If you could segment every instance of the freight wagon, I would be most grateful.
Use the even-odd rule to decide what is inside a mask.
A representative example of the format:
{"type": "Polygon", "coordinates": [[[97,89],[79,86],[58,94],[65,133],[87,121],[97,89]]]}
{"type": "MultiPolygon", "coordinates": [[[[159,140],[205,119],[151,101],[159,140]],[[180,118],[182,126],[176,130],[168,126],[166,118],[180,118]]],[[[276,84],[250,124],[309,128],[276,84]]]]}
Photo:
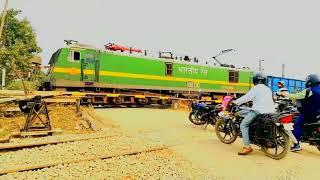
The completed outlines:
{"type": "Polygon", "coordinates": [[[305,90],[305,81],[300,80],[296,79],[285,78],[272,76],[268,76],[268,85],[272,90],[273,92],[277,92],[278,90],[277,82],[278,83],[280,81],[284,81],[286,86],[288,89],[290,93],[294,93],[302,91],[304,88],[305,90]]]}

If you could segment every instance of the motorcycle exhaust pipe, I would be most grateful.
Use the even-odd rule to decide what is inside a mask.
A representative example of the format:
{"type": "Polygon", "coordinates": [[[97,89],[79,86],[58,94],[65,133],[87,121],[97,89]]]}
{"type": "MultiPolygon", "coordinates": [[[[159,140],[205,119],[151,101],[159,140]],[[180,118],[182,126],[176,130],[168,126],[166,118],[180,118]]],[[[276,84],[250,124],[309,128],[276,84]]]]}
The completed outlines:
{"type": "MultiPolygon", "coordinates": [[[[293,143],[297,144],[298,142],[294,135],[292,131],[293,129],[294,128],[289,128],[285,125],[283,123],[283,127],[285,132],[289,137],[292,141],[293,143]]],[[[275,122],[276,126],[281,126],[281,124],[280,123],[276,123],[275,122]]]]}

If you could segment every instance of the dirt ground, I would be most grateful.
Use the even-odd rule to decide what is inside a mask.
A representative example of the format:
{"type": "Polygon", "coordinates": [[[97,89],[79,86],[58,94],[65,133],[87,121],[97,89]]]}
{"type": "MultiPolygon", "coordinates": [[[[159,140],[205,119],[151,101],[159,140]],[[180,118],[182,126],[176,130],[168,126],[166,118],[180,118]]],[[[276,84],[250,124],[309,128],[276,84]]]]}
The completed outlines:
{"type": "Polygon", "coordinates": [[[188,112],[184,111],[165,110],[153,109],[97,109],[96,112],[102,117],[112,121],[113,123],[129,133],[145,134],[145,136],[156,136],[163,141],[170,143],[177,143],[178,145],[174,146],[173,150],[200,168],[211,171],[215,176],[215,178],[228,179],[291,179],[318,179],[317,171],[320,158],[320,152],[314,147],[304,144],[302,152],[295,153],[289,152],[285,158],[280,160],[276,160],[266,157],[258,147],[254,147],[254,152],[247,156],[238,156],[237,153],[241,147],[241,139],[230,145],[223,144],[217,139],[212,126],[205,129],[202,127],[193,125],[188,119],[188,112]]]}
{"type": "MultiPolygon", "coordinates": [[[[81,127],[81,117],[79,113],[76,113],[76,107],[71,105],[66,106],[56,105],[50,105],[48,106],[50,122],[53,129],[58,129],[63,131],[63,133],[88,133],[92,130],[81,127]]],[[[0,113],[0,138],[2,138],[13,132],[19,132],[19,130],[23,128],[26,120],[27,115],[20,112],[15,112],[8,116],[3,113],[0,113]]],[[[82,107],[82,111],[90,112],[94,112],[94,110],[90,108],[82,107]]],[[[17,105],[12,105],[2,106],[2,108],[17,108],[17,105]]],[[[45,121],[45,115],[39,116],[45,121]]]]}

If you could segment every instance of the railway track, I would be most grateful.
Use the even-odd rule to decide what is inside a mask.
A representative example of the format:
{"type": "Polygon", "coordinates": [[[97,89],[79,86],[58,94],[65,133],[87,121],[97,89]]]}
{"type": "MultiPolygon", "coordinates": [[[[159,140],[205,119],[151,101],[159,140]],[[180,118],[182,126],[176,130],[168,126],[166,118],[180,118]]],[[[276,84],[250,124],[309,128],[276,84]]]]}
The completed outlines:
{"type": "MultiPolygon", "coordinates": [[[[0,143],[0,153],[7,152],[11,152],[23,149],[30,149],[38,147],[50,145],[54,145],[66,143],[70,143],[80,141],[86,141],[99,139],[103,139],[120,137],[123,134],[121,133],[117,134],[111,135],[101,135],[78,138],[59,139],[39,140],[35,139],[34,142],[30,141],[31,142],[15,143],[0,143]]],[[[140,132],[140,134],[145,134],[156,133],[153,131],[143,131],[145,132],[140,132]]]]}
{"type": "Polygon", "coordinates": [[[83,163],[88,164],[103,160],[108,160],[134,157],[137,156],[154,156],[147,153],[161,153],[164,151],[168,150],[172,147],[183,144],[183,142],[179,142],[168,140],[163,141],[158,138],[160,132],[140,132],[140,133],[128,135],[124,134],[119,134],[99,135],[95,137],[91,137],[73,138],[61,140],[54,140],[38,142],[34,142],[12,145],[4,145],[0,146],[0,167],[0,176],[14,174],[22,172],[26,172],[27,173],[44,169],[48,170],[48,168],[76,166],[83,163]]]}
{"type": "Polygon", "coordinates": [[[83,141],[96,139],[107,138],[117,137],[119,135],[112,135],[110,136],[101,136],[95,137],[79,138],[64,140],[56,140],[46,141],[26,143],[21,143],[17,144],[11,143],[7,143],[0,145],[0,152],[13,151],[14,151],[26,148],[31,148],[38,147],[42,146],[59,144],[64,143],[74,142],[79,141],[83,141]]]}
{"type": "Polygon", "coordinates": [[[137,154],[160,151],[169,148],[171,145],[163,145],[163,143],[154,143],[152,140],[140,142],[141,138],[135,138],[125,135],[117,133],[113,134],[109,135],[98,135],[95,137],[88,137],[54,140],[31,142],[15,144],[10,143],[1,145],[0,148],[0,175],[19,172],[43,169],[66,164],[100,160],[116,158],[122,156],[132,156],[137,154]]]}
{"type": "Polygon", "coordinates": [[[12,173],[27,171],[43,169],[44,168],[49,168],[55,166],[66,164],[83,162],[88,161],[92,161],[108,159],[114,158],[122,156],[130,156],[142,153],[146,153],[156,151],[165,150],[163,149],[167,149],[171,146],[160,146],[158,147],[154,147],[141,150],[134,150],[118,153],[108,155],[96,156],[88,157],[75,160],[57,161],[59,162],[47,163],[34,165],[30,165],[20,166],[10,169],[4,170],[0,170],[0,175],[2,175],[12,173]]]}

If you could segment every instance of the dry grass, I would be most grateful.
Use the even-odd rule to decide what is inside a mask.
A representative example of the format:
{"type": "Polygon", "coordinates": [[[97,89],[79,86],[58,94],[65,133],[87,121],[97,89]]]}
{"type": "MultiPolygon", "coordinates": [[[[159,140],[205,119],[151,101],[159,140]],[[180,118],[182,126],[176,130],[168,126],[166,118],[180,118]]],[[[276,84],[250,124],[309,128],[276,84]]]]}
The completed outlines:
{"type": "Polygon", "coordinates": [[[17,115],[19,116],[9,117],[1,117],[0,120],[0,138],[2,138],[10,134],[10,133],[19,131],[22,127],[23,129],[23,125],[25,122],[25,118],[21,115],[17,115]]]}

